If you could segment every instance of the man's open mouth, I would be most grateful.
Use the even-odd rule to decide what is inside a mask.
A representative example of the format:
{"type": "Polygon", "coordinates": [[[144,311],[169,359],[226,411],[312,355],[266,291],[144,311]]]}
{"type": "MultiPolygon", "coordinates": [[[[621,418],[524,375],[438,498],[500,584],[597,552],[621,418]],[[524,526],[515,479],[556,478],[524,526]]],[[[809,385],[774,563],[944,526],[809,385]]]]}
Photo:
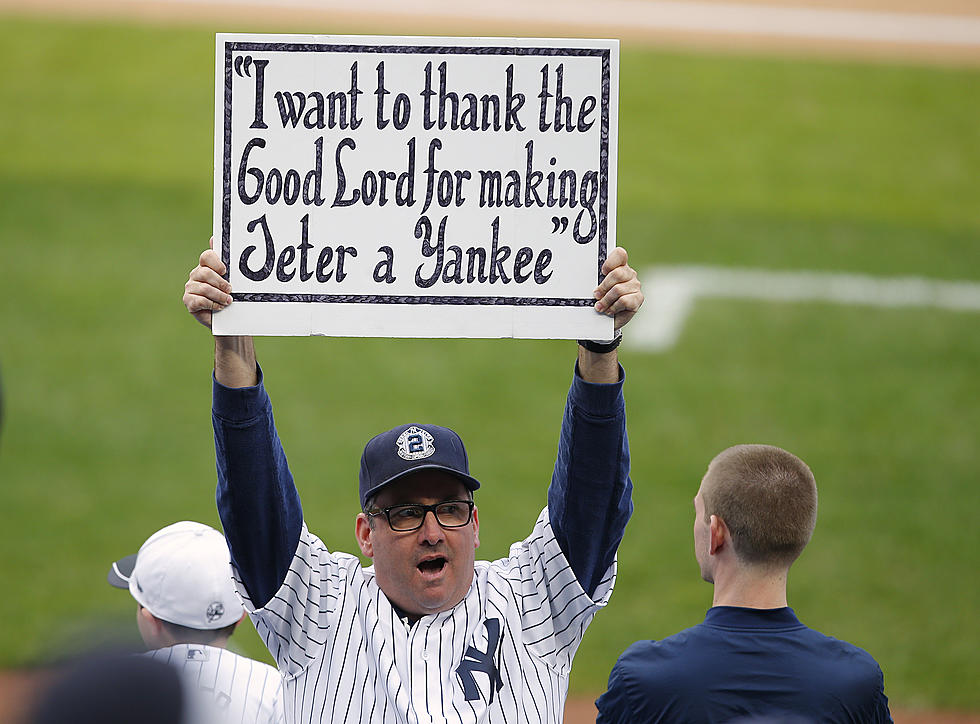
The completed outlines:
{"type": "Polygon", "coordinates": [[[424,560],[417,565],[419,571],[424,574],[440,573],[445,567],[447,563],[447,559],[443,557],[436,557],[436,558],[424,560]]]}

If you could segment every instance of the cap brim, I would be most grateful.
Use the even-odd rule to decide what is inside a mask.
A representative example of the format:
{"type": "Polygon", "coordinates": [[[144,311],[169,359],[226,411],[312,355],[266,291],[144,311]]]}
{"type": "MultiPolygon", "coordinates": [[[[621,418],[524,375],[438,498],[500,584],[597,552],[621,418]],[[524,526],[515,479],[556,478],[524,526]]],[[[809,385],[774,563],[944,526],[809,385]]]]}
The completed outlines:
{"type": "Polygon", "coordinates": [[[113,563],[108,573],[107,578],[108,583],[115,587],[129,590],[129,580],[136,565],[137,554],[132,554],[113,563]]]}
{"type": "Polygon", "coordinates": [[[452,475],[461,481],[468,490],[474,491],[480,488],[480,482],[471,476],[449,467],[436,464],[427,464],[425,465],[419,465],[394,475],[365,492],[363,503],[367,501],[385,487],[401,479],[420,471],[429,470],[438,470],[443,471],[452,475]]]}

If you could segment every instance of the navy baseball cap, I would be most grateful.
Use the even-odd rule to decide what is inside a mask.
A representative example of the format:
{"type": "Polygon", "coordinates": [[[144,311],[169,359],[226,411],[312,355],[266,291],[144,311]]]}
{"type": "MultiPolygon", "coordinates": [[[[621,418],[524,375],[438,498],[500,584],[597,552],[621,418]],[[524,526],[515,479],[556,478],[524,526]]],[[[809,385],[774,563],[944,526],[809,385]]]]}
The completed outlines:
{"type": "Polygon", "coordinates": [[[481,483],[469,474],[468,458],[461,438],[451,429],[435,425],[414,423],[401,425],[375,436],[365,446],[361,459],[359,479],[359,491],[362,508],[366,506],[367,501],[385,486],[412,473],[422,470],[442,470],[455,476],[471,491],[478,489],[481,483]]]}

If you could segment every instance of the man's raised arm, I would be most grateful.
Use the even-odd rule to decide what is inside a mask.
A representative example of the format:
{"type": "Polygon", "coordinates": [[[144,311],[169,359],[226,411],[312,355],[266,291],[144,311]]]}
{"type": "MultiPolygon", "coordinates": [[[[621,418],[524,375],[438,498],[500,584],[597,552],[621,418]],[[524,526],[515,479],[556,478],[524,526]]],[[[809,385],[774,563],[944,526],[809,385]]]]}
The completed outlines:
{"type": "Polygon", "coordinates": [[[643,303],[643,293],[635,271],[629,266],[626,250],[616,247],[603,264],[604,279],[595,291],[596,311],[615,317],[616,338],[610,343],[585,342],[579,344],[575,378],[569,392],[564,415],[555,469],[549,492],[549,514],[555,535],[585,593],[592,596],[612,562],[632,511],[629,453],[622,388],[624,373],[618,362],[617,346],[622,327],[632,318],[643,303]]]}
{"type": "MultiPolygon", "coordinates": [[[[298,543],[302,522],[300,502],[273,420],[271,403],[265,390],[256,360],[252,337],[245,336],[215,336],[215,361],[212,410],[218,479],[217,504],[234,565],[255,608],[264,606],[280,587],[298,543]]],[[[212,248],[202,252],[198,265],[190,272],[183,296],[184,307],[204,326],[211,328],[212,312],[221,310],[232,302],[231,286],[222,276],[226,267],[212,248]]]]}

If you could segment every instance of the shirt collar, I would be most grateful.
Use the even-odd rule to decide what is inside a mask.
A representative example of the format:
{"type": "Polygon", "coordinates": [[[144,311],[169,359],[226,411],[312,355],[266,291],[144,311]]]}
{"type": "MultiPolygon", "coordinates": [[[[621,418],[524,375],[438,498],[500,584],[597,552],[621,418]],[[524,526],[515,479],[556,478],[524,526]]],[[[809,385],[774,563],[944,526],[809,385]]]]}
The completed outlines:
{"type": "Polygon", "coordinates": [[[762,609],[728,606],[715,606],[708,610],[704,624],[725,627],[731,627],[757,629],[765,629],[803,626],[790,607],[784,607],[772,609],[762,609]]]}

